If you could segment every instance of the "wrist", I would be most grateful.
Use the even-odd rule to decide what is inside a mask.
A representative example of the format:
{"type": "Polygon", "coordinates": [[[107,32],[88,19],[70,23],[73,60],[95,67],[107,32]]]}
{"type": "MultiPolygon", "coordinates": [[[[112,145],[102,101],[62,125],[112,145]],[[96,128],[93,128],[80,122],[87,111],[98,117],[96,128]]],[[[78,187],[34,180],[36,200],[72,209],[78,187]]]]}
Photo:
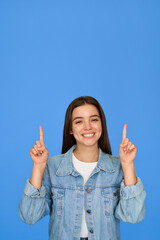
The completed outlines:
{"type": "Polygon", "coordinates": [[[136,185],[135,184],[137,183],[137,179],[135,171],[134,161],[133,163],[122,163],[122,168],[124,176],[124,182],[126,186],[136,185]]]}
{"type": "Polygon", "coordinates": [[[45,168],[47,163],[43,163],[39,164],[33,163],[33,170],[37,172],[41,172],[39,173],[44,172],[45,168]]]}
{"type": "Polygon", "coordinates": [[[37,165],[33,164],[32,172],[31,177],[29,181],[36,189],[40,189],[42,185],[42,181],[44,172],[45,170],[46,164],[44,165],[37,165]]]}

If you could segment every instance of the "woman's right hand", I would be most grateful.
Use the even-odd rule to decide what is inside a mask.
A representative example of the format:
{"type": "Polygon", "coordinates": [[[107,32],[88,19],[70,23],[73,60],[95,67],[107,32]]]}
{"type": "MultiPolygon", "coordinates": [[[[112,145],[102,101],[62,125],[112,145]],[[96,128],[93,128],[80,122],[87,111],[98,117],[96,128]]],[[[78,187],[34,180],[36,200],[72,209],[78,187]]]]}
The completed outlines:
{"type": "Polygon", "coordinates": [[[36,141],[36,144],[31,148],[29,152],[34,165],[37,166],[45,166],[47,163],[49,152],[47,148],[45,147],[44,143],[44,139],[43,130],[41,126],[39,126],[39,131],[40,141],[36,141]]]}

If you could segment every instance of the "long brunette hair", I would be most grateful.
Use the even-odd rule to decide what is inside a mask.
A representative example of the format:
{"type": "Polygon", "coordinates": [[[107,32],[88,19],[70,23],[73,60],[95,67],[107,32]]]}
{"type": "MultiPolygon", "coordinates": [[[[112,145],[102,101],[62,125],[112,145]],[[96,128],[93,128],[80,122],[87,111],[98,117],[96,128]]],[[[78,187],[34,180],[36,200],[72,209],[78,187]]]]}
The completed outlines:
{"type": "Polygon", "coordinates": [[[100,138],[98,141],[98,145],[102,150],[104,152],[112,155],[112,153],[108,135],[106,121],[105,115],[102,108],[99,103],[96,99],[90,96],[82,96],[73,100],[68,107],[66,111],[64,127],[63,132],[63,138],[62,153],[66,153],[72,146],[76,144],[76,141],[72,133],[72,136],[70,133],[72,126],[72,113],[75,108],[86,104],[91,104],[95,106],[99,112],[101,120],[102,126],[102,133],[100,138]]]}

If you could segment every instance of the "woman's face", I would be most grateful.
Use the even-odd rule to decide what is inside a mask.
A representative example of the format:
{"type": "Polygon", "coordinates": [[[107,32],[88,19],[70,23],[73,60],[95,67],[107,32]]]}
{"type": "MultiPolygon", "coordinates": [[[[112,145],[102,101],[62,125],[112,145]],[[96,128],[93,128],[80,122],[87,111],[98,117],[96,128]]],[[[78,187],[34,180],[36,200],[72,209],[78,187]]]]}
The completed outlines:
{"type": "Polygon", "coordinates": [[[86,104],[75,108],[72,113],[72,129],[70,133],[71,135],[72,133],[76,141],[77,145],[89,146],[93,146],[98,144],[98,141],[101,135],[102,131],[102,127],[101,120],[98,110],[94,105],[90,104],[86,104]]]}

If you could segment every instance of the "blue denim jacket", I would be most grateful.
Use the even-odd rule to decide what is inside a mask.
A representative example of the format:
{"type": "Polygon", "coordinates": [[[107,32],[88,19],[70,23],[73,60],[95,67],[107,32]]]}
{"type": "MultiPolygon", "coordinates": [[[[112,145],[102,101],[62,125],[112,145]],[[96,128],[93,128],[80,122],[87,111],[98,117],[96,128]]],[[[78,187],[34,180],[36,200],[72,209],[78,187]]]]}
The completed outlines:
{"type": "Polygon", "coordinates": [[[88,239],[91,240],[120,240],[120,220],[129,223],[137,223],[143,220],[145,213],[145,209],[144,202],[146,195],[142,182],[138,176],[137,179],[137,185],[125,186],[124,184],[123,173],[119,157],[107,154],[100,149],[98,162],[85,185],[83,178],[75,169],[72,162],[72,153],[76,146],[75,144],[65,154],[61,154],[53,157],[49,157],[45,170],[42,183],[42,187],[39,189],[35,189],[27,180],[22,197],[19,204],[19,213],[22,220],[28,224],[34,224],[46,215],[50,214],[49,229],[49,240],[79,240],[80,238],[83,209],[84,204],[86,221],[88,229],[88,239]]]}

